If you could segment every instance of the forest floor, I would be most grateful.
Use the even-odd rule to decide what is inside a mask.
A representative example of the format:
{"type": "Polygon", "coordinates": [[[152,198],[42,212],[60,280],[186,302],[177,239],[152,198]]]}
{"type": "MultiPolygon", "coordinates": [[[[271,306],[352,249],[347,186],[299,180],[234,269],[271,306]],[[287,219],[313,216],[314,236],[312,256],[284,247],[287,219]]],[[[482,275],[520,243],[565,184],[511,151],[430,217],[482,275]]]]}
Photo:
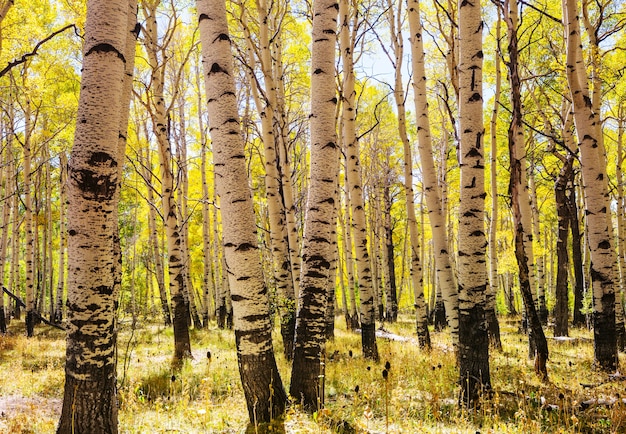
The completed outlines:
{"type": "MultiPolygon", "coordinates": [[[[534,375],[533,362],[527,358],[527,338],[518,332],[518,320],[501,318],[503,351],[491,351],[492,394],[477,408],[468,411],[458,407],[457,369],[447,332],[432,333],[433,347],[430,353],[420,351],[415,341],[414,324],[407,314],[397,324],[387,324],[378,339],[380,362],[374,363],[363,358],[360,349],[360,335],[346,331],[343,319],[337,318],[336,339],[328,344],[325,377],[325,408],[312,415],[304,414],[295,404],[288,411],[283,425],[287,433],[571,433],[626,433],[626,381],[620,375],[612,376],[594,369],[591,331],[578,329],[571,330],[572,339],[550,339],[549,383],[543,383],[534,375]],[[387,380],[381,375],[387,361],[391,366],[387,380]]],[[[186,362],[180,372],[172,372],[170,365],[173,343],[172,330],[146,321],[133,331],[128,320],[121,323],[118,351],[118,375],[120,407],[120,433],[240,433],[246,431],[247,413],[239,378],[232,331],[216,329],[214,325],[207,330],[192,330],[193,360],[186,362]]],[[[33,338],[23,337],[23,322],[12,321],[9,334],[0,338],[0,433],[53,433],[60,413],[64,376],[65,341],[63,332],[41,325],[33,338]]],[[[290,367],[281,354],[282,346],[278,332],[275,343],[279,367],[284,383],[290,380],[290,367]]]]}

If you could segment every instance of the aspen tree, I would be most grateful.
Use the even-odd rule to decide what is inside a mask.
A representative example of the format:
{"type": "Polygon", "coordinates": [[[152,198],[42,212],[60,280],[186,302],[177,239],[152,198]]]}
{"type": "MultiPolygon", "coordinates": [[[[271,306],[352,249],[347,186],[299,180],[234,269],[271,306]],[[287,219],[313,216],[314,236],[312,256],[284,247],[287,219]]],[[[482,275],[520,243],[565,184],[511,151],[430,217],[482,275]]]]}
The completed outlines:
{"type": "Polygon", "coordinates": [[[169,290],[172,303],[175,350],[172,363],[177,366],[183,359],[191,357],[191,347],[188,328],[189,316],[189,309],[184,296],[185,284],[183,251],[180,230],[179,213],[175,195],[173,160],[170,139],[170,131],[168,119],[168,108],[164,99],[165,59],[159,59],[158,55],[159,51],[165,48],[158,45],[157,13],[158,0],[142,0],[142,7],[145,17],[145,27],[144,42],[150,67],[151,81],[150,89],[145,106],[150,114],[153,130],[157,140],[161,182],[161,206],[167,245],[167,249],[169,284],[169,290]]]}
{"type": "Polygon", "coordinates": [[[429,111],[426,90],[426,78],[422,32],[419,4],[419,0],[408,0],[409,23],[411,35],[411,46],[415,111],[417,119],[418,148],[420,156],[425,196],[428,209],[428,215],[431,227],[436,271],[436,278],[440,285],[453,341],[458,340],[458,295],[453,268],[450,260],[449,245],[446,222],[442,211],[440,190],[437,181],[437,175],[432,152],[432,141],[430,131],[429,111]]]}
{"type": "Polygon", "coordinates": [[[336,200],[336,174],[339,160],[335,120],[337,101],[334,76],[335,72],[335,51],[338,5],[335,0],[313,0],[312,52],[311,61],[311,104],[310,127],[311,146],[310,167],[311,178],[308,192],[302,256],[302,267],[293,364],[290,390],[290,394],[311,412],[318,408],[320,355],[324,350],[325,310],[328,273],[332,255],[330,237],[334,204],[336,200]]]}
{"type": "MultiPolygon", "coordinates": [[[[612,29],[607,31],[602,31],[608,16],[612,15],[607,10],[610,6],[613,0],[608,0],[601,2],[595,2],[598,9],[594,16],[593,12],[590,8],[591,1],[581,1],[582,15],[581,19],[584,24],[589,41],[589,59],[591,80],[591,88],[590,92],[592,111],[596,113],[598,122],[602,125],[602,120],[600,119],[603,88],[603,81],[600,72],[604,65],[602,62],[603,54],[600,45],[607,38],[611,37],[612,34],[617,33],[625,27],[625,23],[621,22],[616,23],[612,29]]],[[[626,331],[624,323],[623,295],[621,279],[615,289],[615,312],[616,330],[618,346],[623,348],[626,342],[626,331]]],[[[600,133],[597,137],[600,148],[606,153],[604,142],[604,134],[600,133]]],[[[608,215],[609,221],[609,225],[613,225],[611,214],[609,211],[608,215]]],[[[619,277],[618,271],[615,277],[619,277]]]]}
{"type": "Polygon", "coordinates": [[[263,278],[252,199],[248,183],[244,153],[244,145],[237,108],[230,37],[228,31],[225,0],[198,0],[197,5],[204,68],[206,95],[208,103],[209,125],[213,148],[217,191],[221,199],[221,211],[223,219],[223,245],[230,285],[239,369],[251,423],[267,423],[283,414],[287,399],[276,364],[272,341],[268,291],[263,278]]]}
{"type": "Polygon", "coordinates": [[[512,117],[509,125],[508,134],[510,165],[510,185],[515,231],[515,252],[519,270],[519,282],[524,303],[529,333],[529,357],[535,357],[535,369],[537,374],[547,379],[546,363],[548,356],[548,349],[532,288],[533,279],[532,228],[532,220],[526,173],[521,95],[521,81],[518,62],[519,58],[517,28],[518,30],[518,8],[516,0],[505,1],[504,8],[504,14],[508,32],[508,49],[509,59],[507,63],[509,74],[512,110],[512,117]]]}
{"type": "MultiPolygon", "coordinates": [[[[148,188],[146,190],[146,200],[149,204],[148,213],[148,248],[150,259],[155,269],[151,270],[154,273],[158,288],[162,316],[165,326],[172,326],[172,321],[170,307],[167,290],[165,284],[164,273],[165,273],[159,232],[157,224],[157,206],[155,202],[154,179],[154,175],[151,168],[151,150],[146,145],[144,153],[140,148],[137,157],[142,167],[142,176],[145,181],[148,188]]],[[[148,126],[147,122],[143,122],[144,137],[149,137],[148,126]]]]}
{"type": "MultiPolygon", "coordinates": [[[[28,337],[32,337],[34,333],[35,317],[35,295],[34,291],[35,283],[35,251],[34,246],[35,240],[35,236],[33,232],[33,219],[32,180],[32,154],[31,150],[32,142],[32,128],[31,102],[28,96],[25,105],[24,119],[25,127],[25,135],[23,143],[23,156],[24,166],[23,171],[24,201],[23,199],[24,213],[25,249],[25,256],[26,274],[25,278],[26,300],[26,316],[25,320],[26,326],[26,333],[28,337]]],[[[28,74],[25,72],[23,78],[25,81],[28,74]]]]}
{"type": "MultiPolygon", "coordinates": [[[[489,329],[490,341],[495,348],[501,350],[502,346],[498,320],[496,314],[496,295],[498,288],[497,234],[497,226],[499,217],[498,206],[497,165],[497,158],[498,154],[497,145],[497,123],[500,104],[500,97],[502,77],[501,68],[500,53],[498,52],[495,59],[495,83],[494,102],[490,124],[490,177],[491,211],[489,227],[489,291],[487,295],[487,308],[486,312],[489,329]]],[[[499,46],[501,38],[502,16],[500,8],[497,8],[498,12],[496,26],[496,40],[499,46]]]]}
{"type": "MultiPolygon", "coordinates": [[[[404,85],[402,81],[402,67],[404,51],[402,28],[402,1],[398,2],[397,11],[391,0],[387,1],[387,19],[390,29],[392,53],[386,53],[394,68],[394,79],[393,92],[398,114],[398,133],[404,146],[405,188],[408,224],[417,234],[417,222],[415,216],[412,177],[412,161],[407,160],[406,150],[410,146],[406,123],[406,114],[404,85]],[[409,169],[411,173],[407,173],[409,169]]],[[[424,342],[420,345],[428,346],[430,337],[425,336],[423,326],[427,321],[425,308],[417,299],[423,298],[423,267],[420,252],[419,237],[411,237],[411,258],[412,262],[411,271],[414,289],[418,292],[416,300],[416,320],[419,338],[424,342]]],[[[387,320],[393,322],[397,317],[397,297],[395,285],[387,285],[387,320]]],[[[387,249],[393,248],[391,237],[387,234],[387,249]]],[[[387,251],[388,268],[391,268],[391,260],[394,256],[387,251]]],[[[391,270],[389,270],[389,283],[393,282],[391,270]]],[[[386,192],[383,197],[387,197],[386,192]]]]}
{"type": "MultiPolygon", "coordinates": [[[[340,33],[340,46],[343,71],[341,100],[342,118],[342,141],[346,154],[346,180],[349,192],[352,216],[352,235],[354,239],[355,253],[355,260],[357,268],[357,279],[360,297],[360,314],[362,345],[364,356],[374,360],[378,360],[378,352],[375,333],[375,301],[368,244],[365,210],[365,205],[363,197],[360,155],[360,148],[356,133],[355,81],[354,68],[354,48],[356,11],[350,7],[348,0],[339,0],[340,33]]],[[[391,316],[397,316],[397,301],[394,312],[391,316]]]]}
{"type": "Polygon", "coordinates": [[[8,246],[8,239],[11,211],[11,202],[9,198],[10,183],[8,182],[8,167],[10,167],[8,162],[10,155],[6,146],[0,153],[0,160],[5,169],[0,171],[0,197],[5,198],[2,202],[2,217],[0,229],[1,230],[0,241],[0,334],[5,334],[7,330],[6,322],[4,296],[5,278],[5,268],[8,246]]]}
{"type": "Polygon", "coordinates": [[[126,59],[134,55],[134,43],[132,52],[127,52],[127,38],[133,38],[136,20],[129,1],[115,0],[104,2],[89,0],[87,4],[87,16],[85,31],[83,70],[74,144],[68,167],[68,270],[68,308],[65,389],[58,433],[86,432],[93,433],[116,433],[118,429],[116,386],[116,329],[115,318],[118,301],[116,278],[117,209],[119,194],[118,166],[124,163],[119,160],[119,137],[123,117],[128,116],[128,106],[123,106],[123,90],[126,59]]]}
{"type": "Polygon", "coordinates": [[[593,295],[594,354],[597,363],[603,369],[612,371],[619,367],[617,344],[615,301],[615,287],[617,283],[617,258],[613,243],[614,239],[610,216],[608,181],[605,150],[600,137],[602,133],[599,114],[594,111],[582,54],[582,45],[577,3],[572,0],[563,0],[563,6],[567,53],[566,62],[567,78],[572,99],[575,125],[579,143],[583,184],[585,212],[588,227],[587,236],[591,257],[591,283],[593,295]]]}
{"type": "Polygon", "coordinates": [[[259,28],[259,48],[253,46],[253,39],[247,24],[246,12],[243,8],[241,20],[248,45],[248,58],[250,75],[254,73],[257,63],[254,53],[258,51],[259,62],[264,81],[264,89],[260,89],[255,77],[251,77],[251,89],[254,100],[261,119],[261,132],[265,161],[265,186],[269,225],[272,271],[278,295],[278,308],[280,313],[281,333],[283,339],[285,356],[289,361],[292,357],[296,315],[296,306],[293,276],[289,251],[289,243],[282,198],[277,147],[279,142],[276,136],[276,116],[275,112],[276,104],[276,84],[273,76],[272,59],[269,34],[277,31],[269,28],[269,20],[266,0],[257,0],[257,4],[259,28]],[[261,90],[264,98],[261,97],[261,90]]]}
{"type": "Polygon", "coordinates": [[[482,41],[483,21],[480,1],[461,1],[458,8],[459,24],[459,126],[460,138],[459,163],[461,171],[460,181],[458,275],[459,295],[459,351],[458,355],[461,391],[460,404],[469,406],[478,399],[481,389],[490,387],[489,352],[489,344],[485,314],[486,296],[488,282],[486,264],[486,241],[483,222],[485,192],[484,185],[484,173],[482,71],[483,58],[482,41]]]}

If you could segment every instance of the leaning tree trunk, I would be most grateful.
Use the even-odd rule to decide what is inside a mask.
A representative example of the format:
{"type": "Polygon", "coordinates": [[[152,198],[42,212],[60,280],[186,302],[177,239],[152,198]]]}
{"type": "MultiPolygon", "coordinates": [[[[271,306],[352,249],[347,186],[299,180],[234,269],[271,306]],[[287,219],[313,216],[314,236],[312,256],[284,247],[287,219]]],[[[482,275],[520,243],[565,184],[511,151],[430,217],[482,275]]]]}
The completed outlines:
{"type": "Polygon", "coordinates": [[[533,278],[532,229],[532,223],[530,203],[526,173],[521,93],[521,84],[518,61],[519,57],[517,32],[518,28],[518,8],[516,0],[511,0],[504,12],[508,30],[508,47],[509,59],[508,65],[512,110],[512,116],[508,131],[508,138],[510,162],[510,190],[515,229],[515,248],[519,271],[520,288],[523,297],[529,332],[529,357],[534,357],[537,374],[543,377],[547,377],[546,363],[548,358],[547,345],[541,324],[540,318],[535,301],[530,304],[530,299],[534,300],[532,288],[533,278]],[[518,244],[517,236],[521,236],[523,245],[518,244]],[[529,282],[523,282],[522,278],[527,278],[529,282]],[[528,288],[529,294],[524,293],[528,288]]]}
{"type": "Polygon", "coordinates": [[[490,387],[489,352],[489,341],[485,316],[486,294],[488,282],[486,264],[486,239],[484,230],[484,175],[482,71],[482,34],[483,26],[480,1],[459,3],[459,65],[458,69],[459,81],[460,182],[458,270],[459,300],[459,339],[458,354],[460,383],[461,387],[460,404],[469,406],[478,400],[481,390],[490,387]]]}
{"type": "Polygon", "coordinates": [[[311,100],[310,133],[311,140],[310,171],[311,175],[307,203],[298,312],[296,323],[296,333],[290,391],[290,395],[310,411],[318,409],[320,356],[324,349],[324,316],[328,275],[332,254],[330,240],[334,204],[337,199],[335,182],[338,169],[338,148],[335,130],[335,117],[337,102],[335,87],[335,49],[338,6],[336,0],[313,0],[313,14],[311,70],[311,100]]]}
{"type": "MultiPolygon", "coordinates": [[[[498,152],[497,147],[497,126],[498,116],[500,105],[501,79],[501,62],[499,52],[495,60],[495,85],[494,102],[490,124],[490,176],[491,212],[489,226],[489,291],[487,295],[487,308],[486,312],[490,341],[493,347],[498,350],[502,350],[502,345],[500,335],[500,328],[496,313],[496,296],[498,289],[497,227],[499,218],[498,206],[497,161],[498,152]]],[[[499,7],[496,25],[496,40],[501,41],[501,12],[499,7]]]]}
{"type": "Polygon", "coordinates": [[[356,133],[355,80],[353,55],[355,46],[354,35],[350,36],[350,28],[351,16],[356,16],[356,11],[351,11],[348,0],[339,0],[339,13],[341,22],[340,39],[341,56],[343,69],[342,92],[342,140],[346,155],[346,180],[349,190],[352,215],[352,233],[354,240],[357,271],[357,277],[360,299],[361,336],[363,353],[366,358],[378,360],[379,356],[376,342],[375,327],[376,309],[368,245],[364,198],[363,197],[360,155],[360,149],[356,133]]]}
{"type": "Polygon", "coordinates": [[[223,245],[230,285],[239,370],[251,424],[267,423],[284,413],[287,398],[277,367],[272,344],[272,325],[270,319],[268,290],[263,278],[262,267],[259,256],[256,226],[252,198],[248,183],[243,141],[237,107],[230,37],[228,31],[225,0],[198,0],[197,4],[211,136],[213,145],[216,176],[216,188],[221,200],[221,211],[223,218],[223,245]]]}
{"type": "Polygon", "coordinates": [[[582,55],[580,26],[578,20],[577,3],[573,0],[564,0],[563,6],[567,40],[567,77],[574,109],[574,118],[579,144],[583,183],[585,209],[588,231],[587,237],[591,256],[591,280],[593,295],[594,349],[595,360],[601,368],[612,371],[618,368],[619,364],[617,346],[615,299],[615,287],[617,275],[617,263],[612,226],[610,222],[610,208],[606,156],[600,138],[602,133],[599,116],[593,109],[588,87],[588,81],[584,61],[582,55]]]}
{"type": "Polygon", "coordinates": [[[135,9],[127,1],[115,0],[104,2],[88,0],[82,80],[74,144],[68,168],[67,194],[69,203],[68,211],[69,257],[67,343],[66,351],[65,390],[58,433],[116,433],[118,429],[118,406],[116,392],[116,326],[115,322],[118,299],[117,287],[115,283],[117,230],[119,191],[119,146],[120,127],[128,115],[128,106],[124,106],[125,65],[134,53],[134,44],[127,44],[127,39],[137,36],[131,32],[136,23],[135,9]]]}
{"type": "Polygon", "coordinates": [[[418,148],[421,162],[425,196],[428,208],[428,215],[432,232],[432,238],[436,271],[436,278],[441,288],[451,334],[454,344],[458,339],[458,293],[455,284],[455,278],[448,247],[447,227],[441,204],[441,197],[432,150],[432,140],[430,132],[430,125],[428,103],[426,92],[426,81],[425,60],[419,4],[419,0],[409,0],[409,24],[411,31],[411,39],[414,95],[415,101],[415,111],[417,119],[418,148]]]}
{"type": "Polygon", "coordinates": [[[293,353],[293,343],[295,330],[296,308],[294,282],[289,252],[289,243],[280,187],[280,179],[276,132],[274,123],[275,117],[274,110],[275,98],[270,99],[270,94],[274,95],[276,86],[272,75],[270,44],[267,7],[265,0],[258,0],[257,5],[259,17],[259,39],[260,49],[253,46],[253,38],[247,25],[247,20],[244,10],[242,21],[246,38],[249,48],[249,57],[250,73],[253,74],[256,66],[255,52],[260,51],[259,60],[264,79],[265,88],[260,90],[255,77],[251,76],[251,89],[253,98],[261,119],[261,136],[263,145],[265,164],[265,188],[269,226],[269,233],[271,253],[271,266],[277,293],[277,299],[285,357],[290,361],[293,353]]]}
{"type": "Polygon", "coordinates": [[[191,349],[188,325],[189,312],[184,295],[185,281],[182,242],[180,232],[177,205],[174,193],[174,172],[168,123],[169,115],[166,111],[166,106],[164,96],[164,64],[160,63],[157,55],[159,50],[158,39],[156,10],[158,3],[145,0],[142,4],[145,16],[145,31],[144,42],[147,54],[151,77],[151,87],[147,103],[150,108],[153,129],[156,136],[159,152],[159,159],[161,182],[161,199],[167,248],[169,283],[169,289],[173,309],[174,347],[173,365],[178,366],[183,359],[191,357],[191,349]]]}
{"type": "MultiPolygon", "coordinates": [[[[161,252],[161,244],[159,240],[159,232],[157,226],[157,212],[154,203],[154,193],[151,186],[153,177],[150,160],[150,150],[146,149],[145,161],[143,162],[144,172],[143,176],[148,185],[146,192],[146,198],[149,204],[148,218],[149,244],[150,259],[153,261],[155,277],[159,294],[162,316],[165,326],[172,325],[171,311],[165,284],[163,256],[161,252]]],[[[146,130],[146,138],[149,134],[146,130]]]]}
{"type": "MultiPolygon", "coordinates": [[[[346,257],[345,262],[345,267],[347,271],[348,288],[350,303],[349,326],[349,330],[355,330],[360,328],[360,319],[357,311],[355,275],[353,254],[352,251],[352,233],[350,221],[351,222],[350,201],[347,182],[344,183],[345,191],[344,196],[345,202],[343,224],[342,223],[344,249],[346,257]]],[[[340,214],[342,213],[337,213],[340,222],[342,220],[340,214]]]]}

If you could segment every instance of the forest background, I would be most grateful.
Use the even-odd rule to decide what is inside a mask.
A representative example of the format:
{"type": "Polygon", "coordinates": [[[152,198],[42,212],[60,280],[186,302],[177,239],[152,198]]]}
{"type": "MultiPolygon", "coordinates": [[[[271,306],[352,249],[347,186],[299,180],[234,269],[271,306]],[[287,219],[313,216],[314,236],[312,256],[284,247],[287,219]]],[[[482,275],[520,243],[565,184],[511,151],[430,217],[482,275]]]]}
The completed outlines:
{"type": "MultiPolygon", "coordinates": [[[[120,206],[120,239],[123,261],[119,311],[122,318],[171,320],[167,247],[168,221],[162,198],[170,185],[179,229],[184,284],[182,289],[193,328],[202,328],[215,319],[220,327],[227,327],[231,313],[221,240],[222,223],[215,188],[199,46],[193,2],[140,2],[138,44],[120,206]],[[165,121],[171,155],[163,159],[156,127],[165,121]],[[155,94],[163,97],[162,111],[154,103],[155,94]],[[162,170],[166,160],[171,170],[162,170]]],[[[2,82],[2,198],[1,277],[3,286],[52,323],[62,321],[66,286],[65,170],[74,135],[82,56],[83,2],[6,2],[2,11],[2,82]]],[[[403,3],[357,3],[349,16],[355,76],[355,114],[370,265],[378,320],[394,321],[400,309],[410,310],[422,288],[429,316],[435,316],[437,304],[435,249],[425,204],[423,167],[415,151],[409,164],[415,195],[408,197],[405,145],[418,137],[416,114],[402,107],[412,98],[410,57],[404,50],[409,27],[403,3]],[[419,241],[411,240],[406,198],[416,203],[419,241]],[[423,281],[411,279],[416,267],[410,245],[419,245],[423,281]]],[[[281,133],[279,177],[290,189],[291,224],[299,245],[303,231],[309,180],[310,45],[311,3],[264,4],[229,3],[229,22],[235,60],[236,91],[245,144],[249,186],[253,195],[264,276],[269,286],[274,310],[288,308],[275,282],[266,152],[263,146],[263,100],[269,98],[263,84],[262,27],[256,17],[261,4],[269,7],[272,76],[281,83],[281,133]]],[[[568,155],[573,126],[566,70],[566,43],[559,4],[521,3],[518,23],[520,92],[523,108],[523,154],[532,225],[525,227],[531,241],[532,286],[542,321],[565,299],[565,319],[573,312],[575,324],[592,312],[591,292],[583,285],[578,307],[574,307],[575,296],[567,297],[567,281],[578,282],[575,254],[566,269],[566,293],[557,291],[559,219],[555,190],[568,155]]],[[[487,184],[485,225],[491,228],[489,252],[491,283],[499,314],[524,311],[517,281],[518,265],[515,255],[515,225],[510,193],[509,127],[513,111],[509,81],[499,78],[500,68],[512,62],[500,29],[500,7],[484,4],[485,116],[492,118],[485,136],[493,138],[484,170],[492,174],[487,184]]],[[[620,279],[617,298],[621,306],[624,264],[624,203],[622,179],[624,112],[623,55],[623,2],[582,2],[585,61],[602,126],[620,279]]],[[[457,251],[459,188],[457,83],[456,4],[421,4],[432,143],[450,252],[457,251]]],[[[360,298],[353,217],[346,179],[348,163],[342,159],[337,220],[336,310],[342,309],[348,323],[356,318],[360,298]]],[[[575,163],[569,189],[576,192],[576,219],[585,228],[579,168],[575,163]]],[[[582,246],[583,282],[591,282],[589,248],[582,246]]],[[[337,63],[337,88],[342,91],[346,58],[337,63]]],[[[298,254],[298,247],[290,248],[294,270],[298,254]]],[[[14,303],[7,298],[3,303],[13,316],[14,303]]]]}

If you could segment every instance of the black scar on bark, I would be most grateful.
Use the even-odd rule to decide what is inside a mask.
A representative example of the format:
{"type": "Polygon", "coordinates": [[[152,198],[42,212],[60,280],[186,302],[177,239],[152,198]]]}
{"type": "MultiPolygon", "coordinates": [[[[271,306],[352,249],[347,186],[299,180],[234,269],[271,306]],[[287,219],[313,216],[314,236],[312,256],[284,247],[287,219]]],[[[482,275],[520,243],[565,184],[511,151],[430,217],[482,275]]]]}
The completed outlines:
{"type": "Polygon", "coordinates": [[[319,267],[327,269],[330,268],[330,264],[323,256],[319,255],[313,255],[308,258],[307,262],[313,262],[317,263],[319,267]]]}
{"type": "Polygon", "coordinates": [[[218,63],[213,63],[210,70],[209,74],[219,73],[223,73],[228,74],[226,70],[221,67],[218,63]]]}
{"type": "Polygon", "coordinates": [[[211,20],[211,19],[207,14],[203,13],[199,15],[199,22],[201,22],[201,21],[206,19],[207,20],[211,20]]]}
{"type": "Polygon", "coordinates": [[[242,243],[234,250],[237,251],[246,251],[251,250],[256,248],[256,247],[249,243],[242,243]]]}
{"type": "Polygon", "coordinates": [[[598,244],[598,248],[606,250],[611,248],[611,245],[609,241],[608,240],[604,240],[598,244]]]}
{"type": "Polygon", "coordinates": [[[228,35],[224,33],[220,33],[214,40],[213,42],[220,41],[230,41],[230,39],[228,35]]]}
{"type": "Polygon", "coordinates": [[[95,45],[88,50],[84,57],[86,57],[93,53],[114,53],[122,62],[127,63],[122,53],[118,50],[111,44],[107,43],[101,43],[95,45]]]}
{"type": "Polygon", "coordinates": [[[466,157],[471,158],[478,157],[482,157],[482,154],[476,148],[472,148],[466,155],[466,157]]]}

